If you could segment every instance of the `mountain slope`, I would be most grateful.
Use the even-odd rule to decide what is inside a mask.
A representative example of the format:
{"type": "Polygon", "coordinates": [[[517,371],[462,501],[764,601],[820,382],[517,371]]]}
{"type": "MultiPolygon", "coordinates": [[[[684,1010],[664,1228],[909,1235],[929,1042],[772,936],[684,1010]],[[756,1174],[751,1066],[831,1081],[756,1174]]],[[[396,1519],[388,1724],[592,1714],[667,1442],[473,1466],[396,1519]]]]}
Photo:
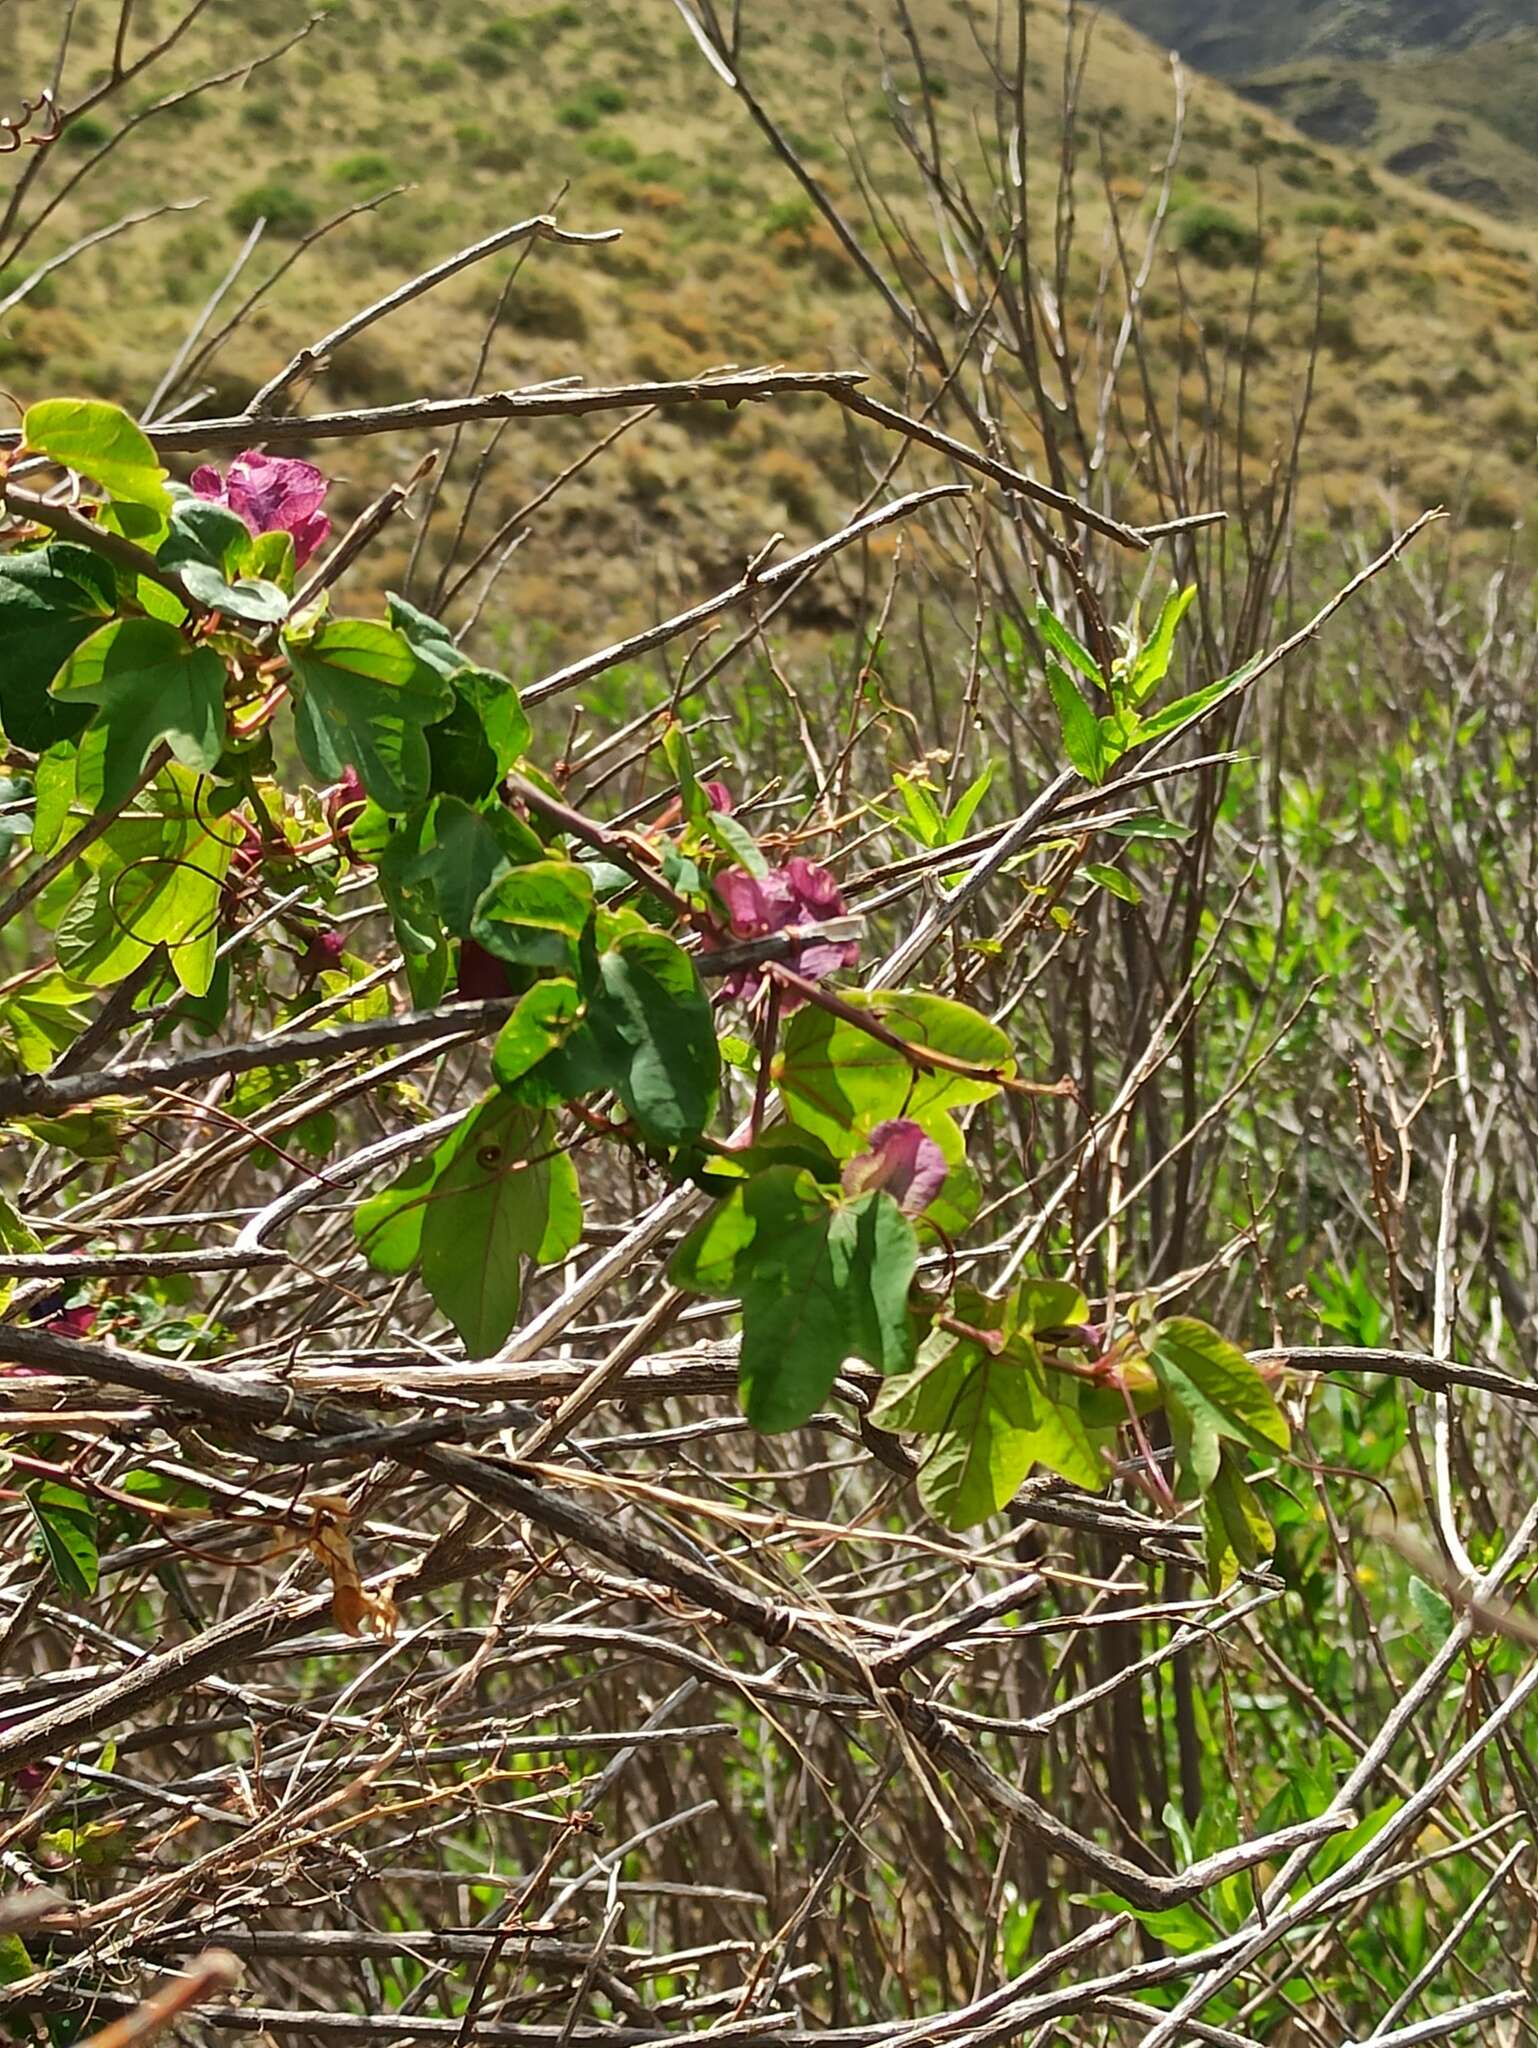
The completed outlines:
{"type": "Polygon", "coordinates": [[[1115,11],[1155,42],[1177,49],[1192,64],[1224,77],[1244,77],[1269,67],[1303,58],[1336,57],[1356,61],[1382,59],[1399,54],[1457,50],[1534,25],[1531,0],[1260,0],[1110,0],[1115,11]]]}
{"type": "Polygon", "coordinates": [[[1250,0],[1110,0],[1118,13],[1158,42],[1179,50],[1187,62],[1231,81],[1242,94],[1287,118],[1310,138],[1353,149],[1392,173],[1419,180],[1444,197],[1511,219],[1538,220],[1538,30],[1532,0],[1295,0],[1295,4],[1252,5],[1250,0]]]}
{"type": "MultiPolygon", "coordinates": [[[[203,196],[204,204],[101,246],[0,319],[0,381],[24,402],[62,384],[143,403],[259,216],[269,224],[239,288],[273,279],[249,318],[198,369],[186,394],[205,411],[235,411],[299,346],[462,244],[560,200],[566,228],[623,230],[615,243],[508,253],[419,299],[336,353],[303,397],[308,407],[373,404],[464,389],[507,288],[479,381],[486,389],[579,374],[592,381],[691,376],[723,363],[863,366],[899,394],[908,368],[888,315],[679,26],[669,0],[345,0],[283,61],[143,125],[111,159],[111,177],[63,203],[33,254],[44,254],[132,209],[203,196]],[[287,270],[304,230],[401,184],[411,189],[349,220],[287,270]]],[[[1168,240],[1145,301],[1149,373],[1163,410],[1199,439],[1219,385],[1244,390],[1250,452],[1262,463],[1289,432],[1316,313],[1316,258],[1324,257],[1322,355],[1303,511],[1319,522],[1372,514],[1391,487],[1417,506],[1470,494],[1480,523],[1507,525],[1534,502],[1538,407],[1519,383],[1538,321],[1529,253],[1520,242],[1368,178],[1214,83],[1196,80],[1168,240]],[[1264,174],[1263,270],[1257,320],[1248,311],[1257,168],[1264,174]]],[[[429,591],[460,515],[473,544],[528,527],[486,618],[501,660],[528,665],[728,583],[776,528],[797,546],[839,525],[870,482],[866,458],[832,407],[802,403],[658,418],[638,425],[526,523],[517,512],[598,437],[578,422],[505,433],[470,504],[465,489],[482,440],[469,436],[419,557],[416,589],[429,591]]],[[[932,245],[933,219],[893,125],[918,88],[885,7],[831,0],[811,28],[797,9],[748,5],[746,55],[760,93],[842,207],[863,217],[854,151],[889,209],[932,245]]],[[[1167,143],[1171,88],[1162,56],[1109,19],[1096,30],[1086,79],[1071,322],[1095,302],[1107,221],[1101,163],[1138,239],[1167,143]]],[[[973,177],[987,181],[974,136],[995,105],[985,58],[948,0],[911,0],[931,55],[937,126],[973,177]]],[[[1062,11],[1049,0],[1034,9],[1025,171],[1034,204],[1050,219],[1059,151],[1062,11]]],[[[269,0],[211,16],[164,81],[188,82],[304,27],[311,0],[269,0]]],[[[337,489],[344,516],[418,461],[424,438],[405,434],[350,449],[337,489]]],[[[45,75],[51,32],[41,9],[10,20],[16,76],[45,75]]],[[[913,293],[930,289],[867,221],[865,244],[913,293]]],[[[405,576],[416,535],[401,521],[381,573],[405,576]]],[[[100,56],[84,9],[77,56],[85,76],[100,56]]]]}

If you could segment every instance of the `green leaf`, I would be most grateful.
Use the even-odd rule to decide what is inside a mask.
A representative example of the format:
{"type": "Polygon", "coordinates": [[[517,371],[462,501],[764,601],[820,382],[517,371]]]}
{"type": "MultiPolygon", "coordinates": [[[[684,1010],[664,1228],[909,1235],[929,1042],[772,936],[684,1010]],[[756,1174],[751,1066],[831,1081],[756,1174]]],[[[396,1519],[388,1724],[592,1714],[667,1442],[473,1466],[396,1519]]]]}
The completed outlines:
{"type": "Polygon", "coordinates": [[[262,579],[242,577],[230,582],[217,570],[201,563],[191,563],[181,571],[181,581],[190,596],[205,607],[244,621],[260,624],[280,623],[289,615],[290,598],[277,584],[262,579]]]}
{"type": "Polygon", "coordinates": [[[64,1484],[50,1480],[38,1480],[25,1485],[23,1493],[36,1525],[38,1546],[61,1589],[84,1599],[95,1595],[99,1565],[95,1512],[87,1496],[64,1484]]]}
{"type": "Polygon", "coordinates": [[[945,821],[928,787],[920,779],[899,774],[894,777],[894,784],[908,814],[908,826],[913,837],[926,848],[933,848],[945,842],[945,821]]]}
{"type": "Polygon", "coordinates": [[[884,1388],[869,1418],[878,1427],[936,1437],[933,1448],[925,1452],[919,1475],[919,1495],[935,1517],[956,1531],[974,1526],[1005,1506],[1035,1466],[1041,1465],[1076,1484],[1099,1490],[1106,1473],[1076,1412],[1053,1402],[1036,1348],[1028,1337],[1015,1336],[997,1354],[986,1344],[942,1329],[934,1332],[920,1352],[917,1368],[884,1388]]]}
{"type": "Polygon", "coordinates": [[[1197,1494],[1206,1493],[1218,1475],[1222,1440],[1245,1443],[1262,1450],[1288,1450],[1291,1431],[1266,1384],[1244,1353],[1207,1325],[1193,1318],[1172,1318],[1160,1324],[1148,1347],[1149,1360],[1168,1399],[1171,1428],[1183,1472],[1188,1474],[1197,1494]]]}
{"type": "MultiPolygon", "coordinates": [[[[912,1353],[907,1297],[918,1258],[913,1229],[890,1196],[879,1192],[833,1207],[785,1201],[782,1188],[775,1187],[772,1213],[760,1214],[741,1286],[743,1322],[740,1380],[744,1411],[756,1427],[768,1433],[797,1428],[817,1411],[846,1358],[859,1358],[883,1371],[900,1371],[912,1353]]],[[[746,1185],[745,1206],[751,1216],[761,1204],[767,1174],[746,1185]]]]}
{"type": "MultiPolygon", "coordinates": [[[[156,557],[162,567],[179,571],[196,564],[231,579],[243,573],[262,574],[268,557],[265,550],[257,562],[257,542],[239,515],[221,503],[194,496],[177,498],[171,510],[170,530],[156,557]]],[[[286,535],[263,538],[289,539],[286,535]]]]}
{"type": "Polygon", "coordinates": [[[19,1061],[25,1072],[45,1072],[85,1029],[90,1017],[91,986],[55,970],[22,984],[0,1003],[0,1017],[14,1042],[19,1061]]]}
{"type": "Polygon", "coordinates": [[[80,399],[61,399],[35,404],[24,413],[23,434],[27,448],[102,485],[111,496],[165,512],[171,507],[164,471],[148,438],[123,409],[104,402],[80,399]]]}
{"type": "Polygon", "coordinates": [[[1086,863],[1081,872],[1089,879],[1119,899],[1133,905],[1139,904],[1142,900],[1141,893],[1136,884],[1118,869],[1108,865],[1086,863]]]}
{"type": "Polygon", "coordinates": [[[18,1983],[35,1974],[36,1966],[20,1938],[12,1934],[2,1934],[0,1938],[0,1986],[18,1983]]]}
{"type": "Polygon", "coordinates": [[[12,1128],[38,1143],[63,1150],[80,1159],[101,1160],[117,1157],[122,1151],[127,1132],[123,1110],[109,1103],[99,1103],[93,1106],[64,1111],[53,1117],[31,1117],[19,1120],[12,1128]]]}
{"type": "Polygon", "coordinates": [[[406,881],[431,885],[442,925],[457,938],[470,934],[479,897],[518,859],[527,858],[517,821],[506,812],[482,813],[455,796],[440,796],[431,808],[424,835],[430,842],[405,870],[406,881]]]}
{"type": "Polygon", "coordinates": [[[127,812],[85,856],[91,877],[69,905],[57,928],[57,956],[62,969],[97,988],[121,981],[160,944],[168,949],[171,968],[180,986],[195,997],[207,993],[215,967],[222,888],[241,827],[231,818],[210,815],[207,782],[172,762],[157,778],[150,794],[154,810],[127,812]]]}
{"type": "Polygon", "coordinates": [[[664,758],[677,783],[684,818],[692,823],[702,822],[711,814],[709,799],[698,784],[687,734],[680,722],[670,718],[662,731],[661,744],[664,758]]]}
{"type": "Polygon", "coordinates": [[[354,766],[370,796],[386,811],[402,812],[428,795],[431,757],[423,728],[441,719],[453,705],[453,690],[439,672],[421,660],[403,636],[382,623],[340,619],[323,625],[310,637],[284,636],[284,646],[294,674],[295,728],[301,754],[311,771],[330,783],[340,778],[344,767],[354,766]]]}
{"type": "Polygon", "coordinates": [[[492,1055],[492,1072],[499,1085],[507,1088],[533,1070],[551,1051],[560,1046],[581,1021],[584,1009],[576,983],[562,976],[540,980],[523,995],[498,1036],[492,1055]]]}
{"type": "Polygon", "coordinates": [[[488,951],[511,964],[570,970],[574,950],[593,914],[592,880],[580,863],[566,859],[546,859],[514,867],[493,883],[476,903],[470,934],[488,951]]]}
{"type": "Polygon", "coordinates": [[[449,629],[438,619],[420,610],[398,593],[387,593],[388,624],[407,643],[420,660],[447,680],[469,665],[467,659],[460,651],[449,629]]]}
{"type": "Polygon", "coordinates": [[[647,1140],[670,1147],[701,1135],[714,1112],[719,1086],[720,1063],[710,1002],[688,955],[666,934],[644,927],[625,930],[598,957],[599,987],[589,1004],[588,1026],[613,1077],[613,1084],[647,1140]]]}
{"type": "Polygon", "coordinates": [[[675,1286],[712,1297],[728,1296],[733,1292],[761,1223],[772,1232],[817,1216],[820,1202],[815,1183],[794,1164],[768,1168],[726,1195],[690,1230],[676,1248],[669,1263],[668,1276],[675,1286]],[[749,1189],[754,1199],[749,1207],[749,1189]]]}
{"type": "Polygon", "coordinates": [[[970,785],[959,796],[948,812],[945,821],[945,843],[952,844],[964,837],[979,805],[991,786],[996,774],[996,763],[990,760],[970,785]]]}
{"type": "Polygon", "coordinates": [[[708,810],[700,822],[703,830],[714,843],[748,873],[757,879],[762,879],[770,873],[770,866],[751,833],[734,817],[726,813],[708,810]]]}
{"type": "Polygon", "coordinates": [[[217,766],[224,749],[226,668],[213,648],[191,646],[171,624],[149,619],[120,619],[97,631],[76,650],[52,685],[52,694],[64,704],[93,703],[105,738],[101,798],[111,808],[129,795],[156,746],[164,739],[179,762],[190,768],[211,771],[217,766]]]}
{"type": "Polygon", "coordinates": [[[1036,610],[1036,624],[1041,637],[1066,661],[1097,688],[1105,688],[1105,678],[1093,657],[1077,638],[1055,615],[1044,602],[1038,602],[1036,610]]]}
{"type": "Polygon", "coordinates": [[[0,557],[0,720],[6,736],[17,745],[38,753],[79,732],[92,715],[84,705],[61,703],[48,688],[68,658],[114,614],[117,598],[111,567],[87,548],[58,542],[39,551],[0,557]]]}
{"type": "Polygon", "coordinates": [[[1089,1307],[1083,1292],[1072,1283],[1045,1279],[1030,1279],[1020,1283],[1009,1304],[1007,1328],[1032,1333],[1068,1329],[1087,1323],[1089,1319],[1089,1307]]]}
{"type": "Polygon", "coordinates": [[[1153,634],[1148,642],[1138,653],[1131,666],[1126,687],[1126,700],[1133,709],[1141,707],[1164,680],[1171,664],[1175,634],[1198,591],[1194,585],[1182,590],[1172,590],[1163,606],[1153,634]]]}
{"type": "Polygon", "coordinates": [[[1240,686],[1258,666],[1262,657],[1257,657],[1232,675],[1219,680],[1166,706],[1139,725],[1135,742],[1141,747],[1194,722],[1223,697],[1240,686]]]}
{"type": "MultiPolygon", "coordinates": [[[[37,1253],[42,1248],[37,1238],[8,1201],[0,1196],[0,1249],[10,1254],[37,1253]]],[[[0,1279],[0,1311],[7,1307],[15,1290],[15,1279],[0,1279]]]]}
{"type": "Polygon", "coordinates": [[[483,670],[460,667],[451,679],[454,702],[447,716],[427,729],[434,789],[476,802],[493,794],[499,783],[524,753],[532,735],[516,691],[504,678],[483,670]]]}
{"type": "Polygon", "coordinates": [[[885,1118],[902,1116],[922,1121],[928,1114],[986,1100],[999,1093],[999,1078],[1012,1077],[1015,1068],[1007,1036],[976,1010],[942,997],[881,991],[844,997],[912,1047],[937,1052],[977,1070],[975,1075],[943,1070],[921,1071],[899,1050],[813,1005],[794,1016],[775,1064],[775,1077],[788,1115],[797,1124],[821,1137],[839,1157],[853,1156],[857,1131],[885,1118]]]}
{"type": "Polygon", "coordinates": [[[1255,1494],[1242,1473],[1231,1451],[1224,1447],[1214,1483],[1202,1506],[1209,1580],[1216,1592],[1229,1585],[1240,1569],[1253,1569],[1275,1550],[1274,1532],[1255,1494]]]}
{"type": "Polygon", "coordinates": [[[1435,1643],[1440,1645],[1449,1633],[1453,1620],[1453,1609],[1446,1597],[1417,1576],[1411,1575],[1408,1587],[1409,1599],[1422,1631],[1435,1643]]]}
{"type": "Polygon", "coordinates": [[[471,1358],[491,1357],[513,1330],[520,1307],[523,1257],[544,1265],[565,1258],[581,1238],[582,1212],[575,1168],[559,1144],[555,1119],[495,1095],[467,1121],[427,1203],[421,1231],[422,1279],[437,1306],[453,1323],[471,1358]]]}
{"type": "Polygon", "coordinates": [[[1101,722],[1072,679],[1058,663],[1048,660],[1047,667],[1049,687],[1058,713],[1064,747],[1070,763],[1084,779],[1095,786],[1103,782],[1108,766],[1101,722]]]}

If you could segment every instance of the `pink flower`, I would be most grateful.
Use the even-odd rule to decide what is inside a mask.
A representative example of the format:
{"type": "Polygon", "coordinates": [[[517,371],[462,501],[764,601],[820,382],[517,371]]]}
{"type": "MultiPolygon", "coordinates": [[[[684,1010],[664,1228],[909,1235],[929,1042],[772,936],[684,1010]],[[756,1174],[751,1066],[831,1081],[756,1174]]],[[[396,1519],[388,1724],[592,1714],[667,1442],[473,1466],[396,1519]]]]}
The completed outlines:
{"type": "MultiPolygon", "coordinates": [[[[731,938],[749,942],[804,925],[816,925],[847,915],[847,906],[830,872],[798,855],[760,879],[736,870],[716,876],[714,885],[729,914],[731,938]]],[[[856,963],[859,952],[858,941],[814,937],[791,951],[787,962],[798,974],[815,979],[856,963]]],[[[749,966],[735,971],[723,981],[728,994],[740,997],[755,987],[763,970],[749,966]]]]}
{"type": "Polygon", "coordinates": [[[943,1185],[949,1169],[940,1146],[912,1119],[894,1119],[875,1126],[869,1134],[869,1150],[846,1163],[841,1180],[845,1193],[854,1196],[880,1189],[892,1195],[907,1216],[917,1216],[933,1201],[943,1185]]]}
{"type": "Polygon", "coordinates": [[[726,784],[718,780],[709,780],[698,785],[707,799],[711,810],[716,813],[731,814],[736,809],[732,792],[726,784]]]}
{"type": "Polygon", "coordinates": [[[195,469],[190,479],[190,487],[198,497],[221,503],[237,514],[254,535],[284,531],[293,538],[296,567],[302,567],[331,534],[331,520],[320,509],[330,483],[320,470],[306,462],[250,450],[236,457],[223,477],[211,464],[195,469]]]}

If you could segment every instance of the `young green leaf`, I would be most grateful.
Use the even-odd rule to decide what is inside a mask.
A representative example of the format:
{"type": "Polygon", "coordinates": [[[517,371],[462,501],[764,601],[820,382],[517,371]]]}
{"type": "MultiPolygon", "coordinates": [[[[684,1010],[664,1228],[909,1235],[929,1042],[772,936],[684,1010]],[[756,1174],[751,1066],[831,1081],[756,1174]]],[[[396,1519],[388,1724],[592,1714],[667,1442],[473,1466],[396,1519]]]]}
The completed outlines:
{"type": "Polygon", "coordinates": [[[941,1329],[927,1340],[915,1369],[884,1389],[870,1413],[875,1426],[937,1439],[922,1452],[919,1494],[935,1517],[956,1531],[974,1526],[1005,1506],[1035,1466],[1041,1465],[1078,1485],[1099,1489],[1105,1471],[1076,1412],[1053,1401],[1036,1348],[1028,1337],[1017,1336],[996,1353],[982,1342],[941,1329]]]}
{"type": "Polygon", "coordinates": [[[1172,1431],[1180,1463],[1197,1493],[1204,1493],[1217,1479],[1223,1440],[1247,1444],[1263,1451],[1287,1450],[1290,1444],[1290,1430],[1267,1385],[1245,1355],[1204,1322],[1181,1316],[1161,1323],[1148,1345],[1148,1358],[1167,1397],[1172,1431]]]}
{"type": "Polygon", "coordinates": [[[1197,593],[1196,585],[1180,590],[1172,590],[1162,609],[1153,634],[1132,662],[1125,691],[1126,700],[1133,709],[1140,708],[1164,680],[1171,664],[1175,636],[1179,626],[1197,593]]]}
{"type": "Polygon", "coordinates": [[[123,409],[104,402],[78,399],[44,401],[27,409],[23,421],[23,436],[27,449],[102,485],[111,496],[164,513],[171,507],[163,470],[150,440],[123,409]]]}
{"type": "Polygon", "coordinates": [[[1096,786],[1103,782],[1109,764],[1101,721],[1067,672],[1056,662],[1049,660],[1046,666],[1049,686],[1058,713],[1064,748],[1070,763],[1085,780],[1096,786]]]}
{"type": "Polygon", "coordinates": [[[1086,863],[1081,872],[1090,880],[1120,900],[1135,906],[1142,901],[1141,893],[1136,884],[1120,870],[1110,865],[1095,863],[1086,863]]]}
{"type": "Polygon", "coordinates": [[[1036,623],[1041,638],[1088,681],[1099,688],[1105,688],[1105,678],[1093,657],[1078,639],[1055,615],[1044,602],[1037,602],[1036,623]]]}

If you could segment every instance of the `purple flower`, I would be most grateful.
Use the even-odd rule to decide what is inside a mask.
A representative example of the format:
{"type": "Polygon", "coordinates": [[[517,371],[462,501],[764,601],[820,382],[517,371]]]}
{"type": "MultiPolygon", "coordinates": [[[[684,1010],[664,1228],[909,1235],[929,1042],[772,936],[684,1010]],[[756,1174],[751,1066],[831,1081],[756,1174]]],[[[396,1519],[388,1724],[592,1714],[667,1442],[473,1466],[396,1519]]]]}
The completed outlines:
{"type": "Polygon", "coordinates": [[[880,1189],[895,1197],[906,1216],[918,1216],[937,1196],[947,1176],[947,1163],[941,1147],[912,1119],[893,1119],[874,1127],[869,1135],[870,1149],[847,1162],[841,1179],[845,1193],[854,1196],[880,1189]]]}
{"type": "MultiPolygon", "coordinates": [[[[714,885],[729,914],[731,939],[747,942],[804,925],[819,924],[847,915],[847,906],[830,872],[798,855],[760,879],[736,870],[716,876],[714,885]]],[[[858,941],[815,937],[793,949],[787,962],[799,973],[814,980],[858,961],[858,941]]],[[[756,986],[762,970],[754,966],[736,970],[723,981],[728,994],[740,997],[756,986]]]]}
{"type": "Polygon", "coordinates": [[[236,457],[224,475],[208,464],[193,471],[189,484],[196,496],[225,505],[240,517],[254,535],[285,531],[293,538],[296,567],[302,567],[331,534],[331,520],[320,508],[330,485],[321,470],[306,462],[250,450],[236,457]]]}

